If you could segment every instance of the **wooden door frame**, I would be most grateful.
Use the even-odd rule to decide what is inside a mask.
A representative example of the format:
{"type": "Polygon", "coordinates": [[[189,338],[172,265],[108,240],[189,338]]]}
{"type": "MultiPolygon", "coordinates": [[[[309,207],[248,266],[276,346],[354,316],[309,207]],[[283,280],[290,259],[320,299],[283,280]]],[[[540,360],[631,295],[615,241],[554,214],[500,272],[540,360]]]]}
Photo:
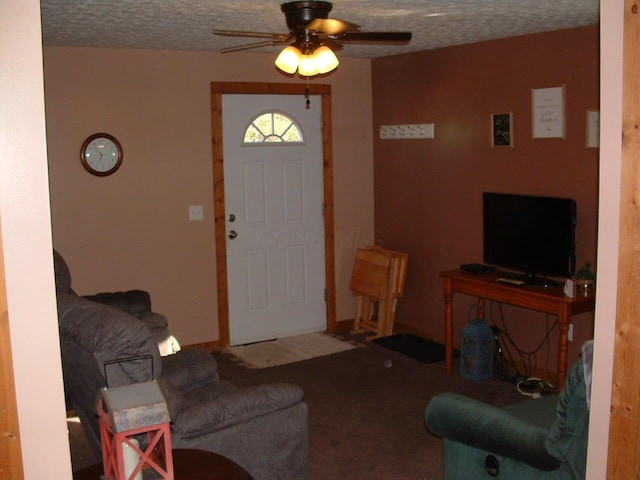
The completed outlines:
{"type": "Polygon", "coordinates": [[[332,132],[331,97],[331,86],[322,84],[305,85],[297,84],[231,82],[211,82],[212,147],[214,198],[214,221],[215,233],[217,293],[218,299],[218,319],[219,333],[217,347],[223,348],[230,345],[229,320],[228,285],[226,254],[226,222],[223,141],[222,131],[223,125],[222,98],[223,94],[258,94],[299,95],[303,103],[305,93],[321,96],[322,108],[322,129],[324,216],[326,307],[326,330],[333,333],[336,329],[335,260],[333,186],[332,132]]]}
{"type": "Polygon", "coordinates": [[[2,230],[0,225],[0,368],[1,372],[0,393],[0,410],[4,413],[0,414],[0,430],[3,434],[0,441],[0,472],[4,472],[10,479],[21,480],[25,477],[22,462],[22,453],[17,410],[17,402],[16,395],[9,321],[8,304],[6,290],[6,279],[4,267],[4,261],[2,237],[2,230]]]}
{"type": "Polygon", "coordinates": [[[625,0],[623,18],[622,130],[621,155],[620,223],[618,261],[617,306],[615,324],[613,369],[607,471],[607,479],[621,479],[640,478],[640,468],[637,453],[640,448],[640,406],[637,383],[640,377],[637,354],[640,341],[640,320],[637,315],[640,304],[640,285],[638,243],[640,232],[639,209],[638,205],[640,170],[638,159],[640,155],[640,133],[638,127],[640,116],[640,40],[640,20],[636,1],[625,0]]]}

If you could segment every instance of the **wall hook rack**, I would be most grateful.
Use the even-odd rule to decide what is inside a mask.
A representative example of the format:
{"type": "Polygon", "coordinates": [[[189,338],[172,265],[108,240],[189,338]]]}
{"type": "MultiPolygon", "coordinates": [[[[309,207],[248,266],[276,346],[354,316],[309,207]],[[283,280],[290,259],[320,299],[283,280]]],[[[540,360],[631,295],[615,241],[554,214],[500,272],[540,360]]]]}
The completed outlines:
{"type": "Polygon", "coordinates": [[[386,125],[380,126],[380,139],[434,139],[434,124],[404,124],[402,125],[386,125]]]}

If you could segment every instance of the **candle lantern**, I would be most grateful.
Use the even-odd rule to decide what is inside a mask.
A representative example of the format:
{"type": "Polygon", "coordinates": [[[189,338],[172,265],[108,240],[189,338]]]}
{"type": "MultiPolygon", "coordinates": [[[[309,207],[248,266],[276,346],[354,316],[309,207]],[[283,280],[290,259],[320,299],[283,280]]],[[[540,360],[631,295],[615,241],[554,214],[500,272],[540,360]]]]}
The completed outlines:
{"type": "Polygon", "coordinates": [[[462,330],[461,338],[460,373],[463,377],[474,380],[484,380],[492,377],[493,373],[494,341],[494,334],[492,329],[488,325],[484,313],[484,309],[479,305],[472,305],[469,309],[469,325],[462,330]],[[471,315],[474,308],[478,313],[482,312],[484,315],[478,315],[479,318],[472,318],[471,315]]]}
{"type": "Polygon", "coordinates": [[[98,410],[105,480],[141,480],[143,470],[153,470],[159,474],[153,477],[174,480],[174,476],[169,423],[170,419],[166,402],[158,384],[154,381],[144,382],[109,388],[103,388],[98,403],[98,410]]]}

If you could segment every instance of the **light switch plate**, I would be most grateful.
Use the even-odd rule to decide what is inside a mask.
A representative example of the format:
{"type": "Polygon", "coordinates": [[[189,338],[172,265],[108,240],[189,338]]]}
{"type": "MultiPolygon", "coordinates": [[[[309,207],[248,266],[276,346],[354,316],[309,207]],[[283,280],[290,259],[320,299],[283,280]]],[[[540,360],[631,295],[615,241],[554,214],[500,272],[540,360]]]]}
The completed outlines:
{"type": "Polygon", "coordinates": [[[203,210],[203,206],[201,205],[190,205],[188,211],[189,209],[189,220],[192,221],[202,221],[204,218],[203,210]]]}

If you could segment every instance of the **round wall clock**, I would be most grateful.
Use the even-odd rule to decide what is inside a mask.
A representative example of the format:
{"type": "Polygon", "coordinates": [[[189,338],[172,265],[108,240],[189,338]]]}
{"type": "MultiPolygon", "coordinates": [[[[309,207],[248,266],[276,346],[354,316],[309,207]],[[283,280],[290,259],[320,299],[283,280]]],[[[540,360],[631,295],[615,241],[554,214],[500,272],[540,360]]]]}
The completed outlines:
{"type": "Polygon", "coordinates": [[[122,146],[116,138],[106,133],[97,133],[88,137],[81,146],[81,161],[85,169],[95,176],[105,176],[113,174],[121,165],[123,158],[123,153],[122,146]]]}

